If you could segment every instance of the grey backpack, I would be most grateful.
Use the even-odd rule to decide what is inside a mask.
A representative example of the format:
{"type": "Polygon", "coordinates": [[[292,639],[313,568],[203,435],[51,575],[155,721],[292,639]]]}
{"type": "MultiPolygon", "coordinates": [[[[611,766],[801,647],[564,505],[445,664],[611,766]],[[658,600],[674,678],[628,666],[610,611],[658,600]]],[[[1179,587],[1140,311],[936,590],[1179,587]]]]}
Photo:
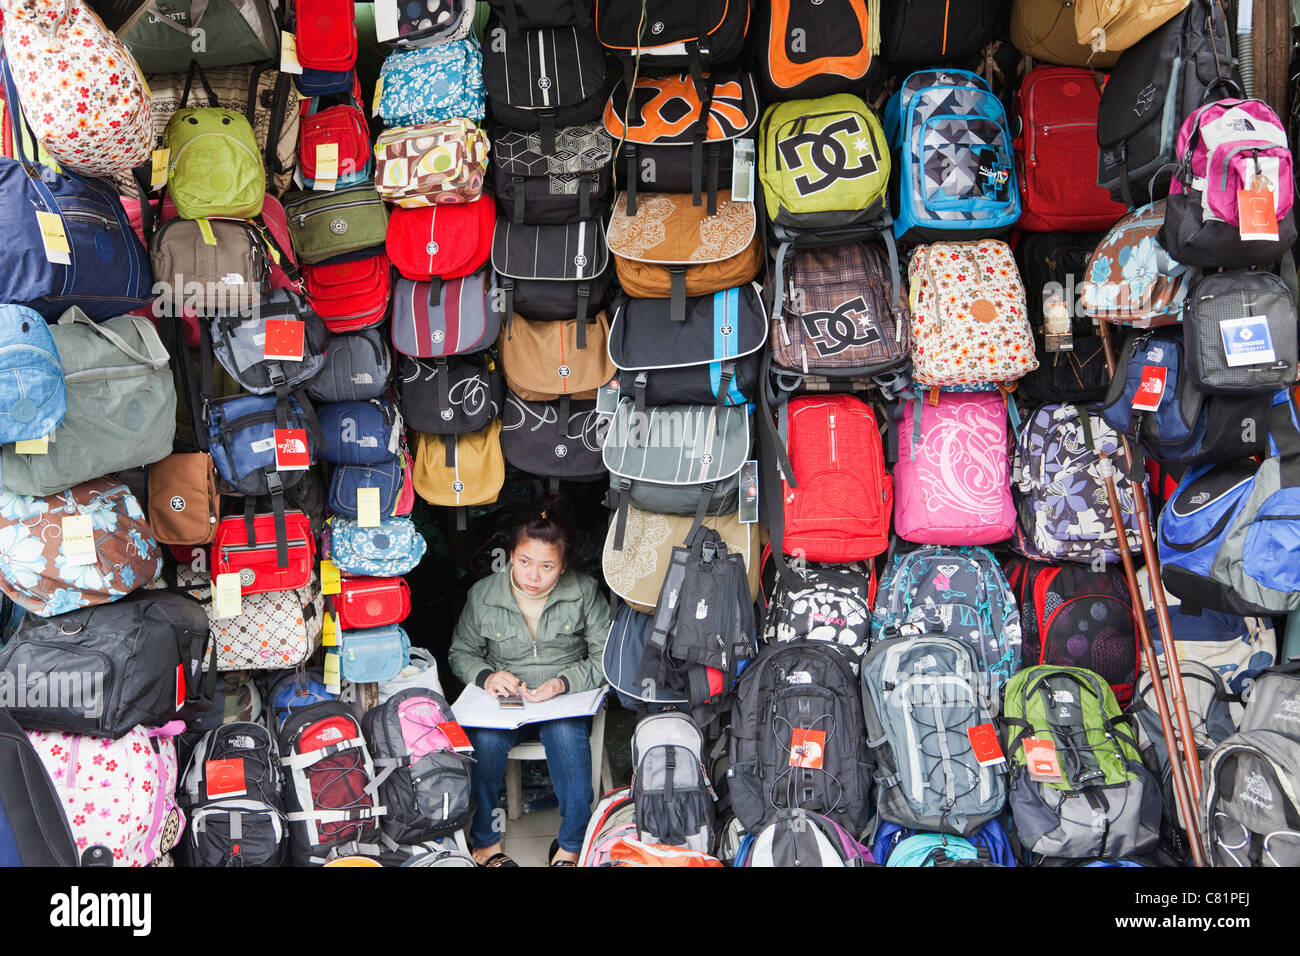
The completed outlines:
{"type": "Polygon", "coordinates": [[[324,403],[346,401],[363,401],[384,396],[393,370],[393,362],[390,347],[379,330],[370,329],[348,334],[334,335],[329,338],[324,363],[319,374],[307,388],[307,394],[314,400],[324,403]]]}
{"type": "Polygon", "coordinates": [[[679,846],[706,853],[711,851],[715,834],[714,794],[710,785],[703,760],[705,746],[703,734],[690,718],[681,713],[667,712],[644,717],[638,724],[632,738],[633,777],[632,782],[637,838],[643,842],[679,846]]]}
{"type": "Polygon", "coordinates": [[[1221,743],[1205,762],[1200,822],[1203,846],[1209,865],[1220,867],[1300,867],[1300,797],[1300,740],[1276,729],[1244,728],[1221,743]]]}
{"type": "Polygon", "coordinates": [[[248,393],[260,395],[298,388],[313,380],[324,366],[330,337],[325,325],[303,296],[286,289],[276,289],[249,313],[223,316],[212,319],[204,337],[203,369],[204,377],[203,394],[209,394],[210,364],[209,349],[229,375],[248,393]],[[296,322],[304,324],[302,361],[266,358],[268,324],[271,320],[296,322]]]}
{"type": "Polygon", "coordinates": [[[883,819],[912,829],[968,836],[1003,810],[1007,797],[1007,785],[1001,770],[979,764],[967,731],[993,721],[984,689],[987,679],[970,645],[954,638],[927,637],[889,639],[876,644],[862,661],[862,696],[868,746],[875,766],[879,814],[883,819]]]}
{"type": "Polygon", "coordinates": [[[1188,296],[1184,321],[1186,328],[1186,363],[1190,380],[1204,393],[1232,395],[1265,395],[1294,384],[1297,374],[1297,348],[1296,295],[1281,278],[1270,273],[1242,270],[1208,274],[1195,283],[1188,296]]]}

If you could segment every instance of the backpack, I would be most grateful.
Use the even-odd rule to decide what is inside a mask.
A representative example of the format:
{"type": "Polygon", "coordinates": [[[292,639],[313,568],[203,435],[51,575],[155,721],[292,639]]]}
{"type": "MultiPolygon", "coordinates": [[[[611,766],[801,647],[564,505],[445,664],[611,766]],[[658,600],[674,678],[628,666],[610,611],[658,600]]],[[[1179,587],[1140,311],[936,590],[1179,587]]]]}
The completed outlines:
{"type": "Polygon", "coordinates": [[[675,691],[660,683],[638,679],[638,674],[654,629],[653,607],[650,613],[644,613],[621,601],[614,617],[602,655],[602,670],[624,709],[640,712],[651,704],[660,709],[669,708],[686,710],[689,706],[685,690],[675,691]]]}
{"type": "Polygon", "coordinates": [[[960,837],[949,834],[921,834],[916,831],[891,822],[882,822],[877,829],[871,847],[872,856],[884,864],[904,867],[978,865],[1012,867],[1018,865],[1009,838],[1001,823],[995,817],[966,837],[960,837]]]}
{"type": "Polygon", "coordinates": [[[923,240],[954,236],[980,237],[999,234],[1016,222],[1021,213],[1020,190],[1014,164],[1012,141],[1003,105],[980,76],[963,70],[926,70],[911,74],[885,107],[884,128],[889,144],[899,155],[898,212],[893,225],[895,238],[923,240]]]}
{"type": "Polygon", "coordinates": [[[980,687],[985,705],[996,713],[1000,688],[1021,665],[1022,636],[1015,595],[992,554],[983,547],[922,546],[911,551],[893,553],[883,573],[872,619],[872,642],[903,636],[919,640],[936,634],[962,641],[972,648],[984,685],[980,687]]]}
{"type": "Polygon", "coordinates": [[[1084,667],[1106,680],[1120,705],[1126,705],[1132,697],[1142,662],[1138,628],[1128,588],[1122,572],[1112,567],[1099,572],[1079,564],[1047,565],[1015,558],[1008,562],[1007,576],[1020,607],[1023,666],[1052,665],[1084,667]]]}
{"type": "Polygon", "coordinates": [[[621,59],[626,74],[638,60],[640,69],[650,74],[689,69],[693,77],[712,71],[717,65],[736,61],[744,51],[744,41],[751,14],[752,0],[704,0],[700,3],[683,3],[678,0],[595,0],[594,20],[599,41],[610,52],[621,59]]]}
{"type": "Polygon", "coordinates": [[[354,6],[347,0],[295,0],[288,15],[288,26],[297,34],[299,63],[307,70],[338,72],[351,70],[355,63],[358,45],[354,6]]]}
{"type": "Polygon", "coordinates": [[[478,431],[500,416],[504,402],[503,375],[487,351],[466,356],[453,356],[424,360],[403,356],[399,359],[397,379],[401,406],[407,426],[418,432],[440,434],[461,434],[478,431]]]}
{"type": "Polygon", "coordinates": [[[0,379],[0,444],[39,439],[48,435],[63,421],[67,410],[67,389],[60,355],[48,324],[37,312],[19,305],[1,305],[0,310],[0,379]]]}
{"type": "Polygon", "coordinates": [[[261,152],[247,117],[238,110],[208,107],[187,107],[177,111],[168,122],[163,138],[164,147],[169,150],[167,189],[182,219],[218,218],[251,219],[261,212],[265,193],[266,175],[261,152]]]}
{"type": "MultiPolygon", "coordinates": [[[[289,669],[299,666],[311,657],[319,645],[324,621],[325,603],[317,577],[313,575],[311,581],[302,588],[246,593],[241,597],[241,613],[233,618],[216,619],[207,580],[200,580],[198,588],[187,589],[186,593],[203,601],[209,617],[216,668],[219,672],[289,669]]],[[[210,668],[214,660],[210,657],[204,660],[205,669],[210,668]]]]}
{"type": "MultiPolygon", "coordinates": [[[[39,420],[50,440],[44,454],[19,454],[14,446],[6,445],[0,458],[0,478],[6,491],[22,495],[44,496],[58,493],[99,476],[159,461],[171,453],[176,426],[176,390],[166,349],[149,319],[127,316],[96,323],[76,307],[65,313],[49,332],[62,360],[66,412],[61,421],[39,420]]],[[[39,374],[33,373],[32,400],[41,396],[39,374]]]]}
{"type": "Polygon", "coordinates": [[[622,788],[610,792],[598,800],[592,812],[584,837],[583,846],[579,855],[579,865],[583,867],[609,866],[609,851],[613,844],[628,836],[636,837],[635,808],[631,788],[622,788]]]}
{"type": "Polygon", "coordinates": [[[213,540],[220,515],[220,496],[217,491],[216,476],[211,455],[205,452],[175,453],[148,467],[148,523],[156,541],[170,545],[206,545],[213,540]]]}
{"type": "Polygon", "coordinates": [[[1289,320],[1296,310],[1296,295],[1282,278],[1267,272],[1235,271],[1208,274],[1197,280],[1190,291],[1184,319],[1186,342],[1186,366],[1189,380],[1200,392],[1231,395],[1266,395],[1291,386],[1297,379],[1297,323],[1289,320]]]}
{"type": "Polygon", "coordinates": [[[340,628],[347,630],[380,627],[396,624],[406,619],[411,611],[410,590],[404,578],[348,578],[341,579],[340,592],[333,601],[340,628]]]}
{"type": "Polygon", "coordinates": [[[409,208],[451,202],[472,202],[481,196],[488,163],[489,141],[485,132],[466,119],[459,118],[447,121],[388,129],[381,133],[374,145],[376,186],[383,197],[399,206],[409,208]]]}
{"type": "MultiPolygon", "coordinates": [[[[499,438],[501,427],[501,419],[494,419],[477,433],[443,436],[418,433],[414,473],[415,491],[426,503],[441,507],[463,507],[495,502],[504,483],[505,469],[499,438]]],[[[458,524],[463,523],[464,511],[458,514],[458,524]]]]}
{"type": "Polygon", "coordinates": [[[336,516],[329,519],[326,543],[322,547],[324,557],[332,561],[341,573],[374,577],[395,577],[407,574],[419,564],[427,549],[425,538],[417,531],[410,517],[386,517],[377,528],[363,528],[354,520],[336,516]]]}
{"type": "Polygon", "coordinates": [[[389,460],[376,464],[348,464],[335,466],[330,482],[327,507],[330,513],[353,519],[359,518],[359,492],[362,488],[379,490],[379,513],[381,517],[400,513],[399,502],[407,485],[407,466],[409,461],[413,469],[413,460],[409,459],[409,454],[404,443],[401,452],[389,460]]]}
{"type": "Polygon", "coordinates": [[[249,316],[253,314],[270,288],[272,261],[264,235],[253,222],[233,219],[196,220],[176,218],[160,223],[150,238],[149,255],[154,274],[160,277],[162,295],[158,303],[158,318],[179,318],[188,311],[209,315],[249,316]]]}
{"type": "Polygon", "coordinates": [[[509,389],[529,401],[549,401],[565,395],[584,400],[594,398],[597,390],[615,376],[615,368],[608,354],[608,317],[602,309],[589,320],[535,321],[512,315],[498,341],[502,368],[509,389]]]}
{"type": "Polygon", "coordinates": [[[1097,110],[1101,95],[1089,69],[1042,65],[1030,70],[1016,90],[1013,113],[1018,133],[1013,141],[1022,208],[1018,226],[1024,230],[1086,232],[1109,228],[1127,211],[1095,184],[1092,153],[1096,140],[1097,110]]]}
{"type": "Polygon", "coordinates": [[[730,763],[726,777],[733,810],[747,831],[755,833],[781,810],[798,808],[826,815],[851,833],[861,832],[870,813],[871,770],[858,679],[850,663],[852,655],[821,641],[797,641],[768,645],[747,668],[738,685],[729,733],[730,763]]]}
{"type": "Polygon", "coordinates": [[[336,334],[368,329],[381,323],[386,316],[389,304],[391,280],[391,267],[386,254],[381,253],[361,259],[302,266],[303,288],[314,309],[331,332],[336,334]]]}
{"type": "Polygon", "coordinates": [[[754,284],[687,300],[684,321],[673,322],[669,305],[662,300],[620,298],[614,304],[608,347],[610,357],[620,374],[620,395],[631,395],[636,412],[644,412],[646,405],[693,403],[742,406],[755,397],[760,371],[761,352],[767,337],[767,320],[758,286],[754,284]]]}
{"type": "Polygon", "coordinates": [[[1296,849],[1298,833],[1294,821],[1300,813],[1300,802],[1296,796],[1300,778],[1300,739],[1280,730],[1258,727],[1239,731],[1221,742],[1205,761],[1199,823],[1205,855],[1209,864],[1218,867],[1291,867],[1300,863],[1300,854],[1296,849]]]}
{"type": "Polygon", "coordinates": [[[628,215],[635,215],[638,190],[669,193],[691,192],[693,204],[699,205],[706,191],[708,215],[716,214],[718,188],[731,185],[735,145],[740,137],[752,139],[760,110],[752,76],[746,73],[714,73],[704,85],[704,96],[697,91],[696,79],[686,73],[671,76],[639,78],[629,91],[625,83],[615,87],[604,110],[604,128],[619,146],[614,168],[621,169],[628,215]]]}
{"type": "Polygon", "coordinates": [[[355,684],[379,683],[397,677],[409,662],[410,639],[405,630],[395,625],[346,631],[341,637],[340,662],[341,678],[355,684]]]}
{"type": "Polygon", "coordinates": [[[1096,38],[1080,42],[1075,32],[1074,0],[1014,0],[1011,13],[1010,36],[1014,46],[1021,52],[1042,62],[1077,67],[1093,67],[1105,71],[1114,65],[1120,51],[1108,52],[1096,38]]]}
{"type": "Polygon", "coordinates": [[[603,480],[606,476],[602,455],[606,416],[597,413],[595,400],[579,400],[564,396],[549,402],[530,402],[508,391],[501,411],[502,425],[500,438],[503,455],[507,463],[527,473],[555,480],[603,480]]]}
{"type": "Polygon", "coordinates": [[[498,129],[492,143],[492,169],[494,177],[494,193],[501,215],[514,223],[538,225],[555,225],[591,219],[598,214],[597,205],[608,196],[611,178],[610,165],[614,144],[602,124],[592,122],[557,129],[554,141],[544,139],[540,131],[498,129]]]}
{"type": "Polygon", "coordinates": [[[26,735],[7,713],[0,712],[0,799],[0,867],[77,867],[80,854],[51,775],[44,767],[36,750],[26,735]]]}
{"type": "Polygon", "coordinates": [[[376,5],[376,24],[380,41],[390,46],[403,49],[434,46],[463,39],[469,35],[474,24],[476,4],[467,0],[428,0],[418,8],[392,0],[381,0],[376,5]]]}
{"type": "Polygon", "coordinates": [[[760,4],[750,33],[752,49],[765,101],[811,98],[864,87],[879,69],[880,45],[880,9],[866,0],[840,0],[811,4],[795,0],[767,0],[760,4]]]}
{"type": "MultiPolygon", "coordinates": [[[[1095,405],[1049,404],[1039,407],[1019,431],[1012,457],[1012,488],[1019,518],[1013,546],[1016,551],[1035,560],[1091,562],[1100,556],[1109,564],[1118,560],[1118,534],[1100,470],[1100,454],[1116,460],[1121,438],[1100,416],[1095,405]]],[[[1122,511],[1128,548],[1134,553],[1140,548],[1133,480],[1122,468],[1114,468],[1113,476],[1122,511]]],[[[1145,488],[1144,474],[1139,479],[1145,488]]]]}
{"type": "Polygon", "coordinates": [[[483,195],[473,202],[414,208],[397,208],[392,212],[386,235],[385,246],[390,261],[405,278],[424,281],[435,279],[447,280],[469,275],[482,267],[491,253],[496,207],[490,195],[483,195]]]}
{"type": "Polygon", "coordinates": [[[260,723],[232,722],[207,732],[194,750],[180,781],[180,801],[189,813],[189,832],[178,852],[187,866],[281,866],[287,849],[288,825],[281,791],[282,774],[275,736],[260,723]]]}
{"type": "Polygon", "coordinates": [[[1105,680],[1087,669],[1040,664],[1017,672],[1006,685],[1002,718],[1005,748],[1011,767],[1010,806],[1021,845],[1027,852],[1047,857],[1116,859],[1143,853],[1157,843],[1162,810],[1159,785],[1141,763],[1131,727],[1105,680]],[[1034,781],[1029,774],[1030,759],[1023,745],[1027,737],[1052,743],[1062,777],[1060,782],[1034,781]]]}
{"type": "Polygon", "coordinates": [[[625,836],[610,844],[608,852],[609,866],[660,867],[722,867],[721,861],[705,852],[682,847],[642,842],[630,836],[625,836]]]}
{"type": "Polygon", "coordinates": [[[212,319],[205,329],[203,360],[206,366],[202,391],[210,394],[210,366],[213,355],[234,381],[250,394],[263,395],[297,389],[315,379],[325,364],[330,337],[324,324],[312,310],[306,299],[296,292],[281,289],[273,291],[251,316],[223,316],[212,319]],[[302,325],[302,356],[300,360],[267,358],[268,322],[302,325]]]}
{"type": "Polygon", "coordinates": [[[285,802],[290,824],[290,863],[296,866],[317,865],[339,857],[360,853],[377,855],[380,823],[386,811],[377,794],[378,786],[375,770],[359,723],[348,704],[327,700],[293,710],[278,731],[278,746],[281,764],[286,768],[285,802]]]}
{"type": "Polygon", "coordinates": [[[913,380],[920,386],[947,386],[1013,382],[1039,366],[1026,313],[1025,290],[1009,247],[998,239],[973,242],[942,242],[918,246],[908,265],[911,308],[913,380]],[[991,343],[989,348],[978,347],[982,340],[991,343]]]}
{"type": "MultiPolygon", "coordinates": [[[[341,102],[322,108],[320,96],[299,103],[301,119],[299,129],[299,172],[304,188],[331,191],[327,186],[330,178],[318,175],[318,169],[328,158],[322,151],[327,146],[333,145],[334,188],[356,185],[372,179],[372,153],[367,119],[360,105],[361,100],[359,83],[355,83],[352,91],[344,96],[341,102]]],[[[376,186],[383,182],[376,172],[373,176],[376,186]]]]}
{"type": "Polygon", "coordinates": [[[653,624],[636,677],[637,686],[664,687],[672,694],[685,693],[693,719],[701,726],[708,726],[730,705],[729,696],[737,678],[756,654],[754,610],[748,591],[747,572],[743,557],[730,551],[717,532],[700,525],[681,546],[674,548],[653,618],[653,624]]]}
{"type": "Polygon", "coordinates": [[[126,486],[111,477],[90,480],[44,499],[12,494],[0,495],[0,589],[17,605],[43,618],[118,600],[156,579],[162,567],[162,557],[146,521],[144,511],[126,486]],[[72,564],[63,547],[63,517],[76,515],[93,519],[94,560],[87,564],[72,564]]]}
{"type": "Polygon", "coordinates": [[[1115,224],[1091,255],[1080,290],[1079,300],[1082,311],[1093,319],[1141,328],[1149,328],[1180,322],[1191,279],[1187,266],[1174,260],[1160,242],[1159,234],[1165,219],[1167,201],[1163,199],[1131,211],[1115,224]]]}
{"type": "Polygon", "coordinates": [[[106,847],[110,854],[112,867],[137,867],[150,865],[180,843],[187,819],[175,798],[179,777],[175,739],[185,725],[175,719],[158,727],[134,726],[115,739],[99,739],[71,734],[29,729],[27,734],[53,784],[78,847],[106,847]],[[114,808],[107,814],[86,809],[97,804],[114,808]]]}
{"type": "Polygon", "coordinates": [[[804,641],[822,641],[851,652],[850,663],[856,673],[859,659],[866,653],[871,641],[871,607],[877,595],[874,562],[862,564],[808,564],[792,584],[778,574],[766,610],[761,637],[764,646],[779,642],[804,641]]]}
{"type": "Polygon", "coordinates": [[[212,550],[212,571],[214,576],[225,573],[240,574],[241,592],[251,594],[306,588],[311,580],[316,548],[308,516],[299,510],[254,514],[252,499],[246,499],[245,515],[224,518],[218,524],[212,550]]]}
{"type": "Polygon", "coordinates": [[[322,402],[364,401],[381,397],[386,392],[388,384],[393,375],[393,358],[389,346],[380,330],[369,329],[347,334],[335,334],[328,338],[328,346],[320,372],[305,388],[310,399],[322,402]]]}
{"type": "Polygon", "coordinates": [[[266,705],[265,720],[268,727],[278,735],[293,712],[320,702],[335,699],[339,696],[328,690],[323,682],[323,677],[319,667],[307,671],[300,667],[292,671],[271,672],[264,694],[266,705]]]}
{"type": "Polygon", "coordinates": [[[700,730],[690,718],[681,713],[668,712],[641,717],[632,738],[633,775],[631,788],[635,811],[636,838],[642,842],[681,847],[702,853],[710,853],[715,839],[714,793],[704,766],[705,740],[700,730]]]}
{"type": "Polygon", "coordinates": [[[1216,0],[1192,0],[1182,11],[1123,52],[1115,63],[1103,90],[1097,114],[1098,184],[1131,208],[1149,202],[1148,182],[1161,166],[1175,159],[1176,133],[1186,117],[1212,97],[1217,87],[1241,89],[1223,5],[1216,0]]]}
{"type": "MultiPolygon", "coordinates": [[[[499,219],[492,238],[491,257],[495,286],[503,298],[499,310],[506,317],[516,313],[529,319],[560,320],[576,318],[580,330],[584,327],[589,316],[604,303],[609,280],[609,250],[601,223],[595,219],[560,225],[535,226],[515,224],[504,218],[499,219]]],[[[579,348],[583,347],[583,338],[579,335],[579,348]]]]}
{"type": "Polygon", "coordinates": [[[1145,0],[1138,2],[1131,0],[1081,0],[1074,9],[1076,37],[1080,44],[1090,43],[1101,37],[1107,51],[1124,51],[1177,15],[1188,5],[1189,0],[1145,0]]]}
{"type": "Polygon", "coordinates": [[[1016,529],[1016,514],[1009,481],[1007,401],[997,392],[940,393],[937,403],[917,388],[910,400],[902,399],[897,414],[897,461],[893,468],[894,492],[894,531],[900,538],[919,543],[947,545],[990,545],[1010,538],[1016,529]]]}
{"type": "Polygon", "coordinates": [[[322,437],[320,456],[322,460],[337,464],[380,464],[391,460],[398,452],[403,429],[403,421],[400,409],[383,397],[362,402],[339,402],[322,405],[318,413],[322,437]]]}
{"type": "Polygon", "coordinates": [[[756,835],[745,837],[732,865],[747,867],[864,867],[876,865],[869,849],[833,820],[818,813],[796,808],[780,810],[756,835]]]}
{"type": "Polygon", "coordinates": [[[911,0],[902,4],[882,4],[882,55],[892,65],[928,65],[937,62],[952,62],[970,59],[995,38],[998,33],[1001,4],[994,0],[971,0],[954,6],[946,0],[911,0]]]}
{"type": "MultiPolygon", "coordinates": [[[[350,269],[339,268],[343,276],[325,273],[323,269],[304,269],[310,296],[313,282],[329,285],[346,276],[374,294],[374,278],[379,277],[381,287],[388,284],[387,261],[380,256],[385,250],[389,224],[387,208],[372,183],[367,182],[325,193],[302,192],[286,197],[285,209],[293,248],[302,264],[313,265],[345,256],[379,257],[350,269]]],[[[366,309],[365,325],[376,324],[366,309]]],[[[333,331],[348,331],[333,323],[333,331]]]]}
{"type": "Polygon", "coordinates": [[[1185,370],[1183,336],[1177,333],[1148,333],[1131,336],[1116,361],[1116,371],[1101,410],[1102,417],[1112,428],[1155,449],[1158,458],[1161,445],[1182,445],[1192,436],[1200,415],[1204,394],[1185,370]],[[1157,405],[1154,411],[1149,407],[1153,402],[1157,405]]]}
{"type": "Polygon", "coordinates": [[[377,98],[379,114],[386,127],[410,126],[462,117],[478,123],[486,114],[482,55],[478,42],[470,37],[430,48],[396,51],[385,57],[380,70],[377,98]]]}
{"type": "Polygon", "coordinates": [[[469,821],[471,814],[470,766],[472,758],[456,750],[443,727],[456,721],[451,709],[442,695],[428,688],[412,687],[400,691],[366,713],[361,722],[375,767],[380,773],[378,794],[387,810],[381,822],[386,843],[406,844],[434,840],[453,834],[469,821]]]}
{"type": "Polygon", "coordinates": [[[208,401],[208,442],[217,472],[224,483],[220,490],[224,493],[276,497],[277,493],[290,490],[302,482],[305,471],[276,469],[275,430],[280,429],[300,429],[306,433],[306,445],[311,462],[316,460],[320,443],[320,434],[305,399],[293,394],[284,402],[274,395],[258,396],[242,395],[208,401]]]}
{"type": "Polygon", "coordinates": [[[398,277],[392,298],[392,317],[391,334],[394,347],[399,353],[417,358],[433,358],[481,351],[491,346],[500,333],[500,312],[488,308],[485,272],[477,272],[470,275],[445,281],[419,281],[398,277]]]}
{"type": "Polygon", "coordinates": [[[1295,242],[1296,233],[1293,194],[1283,185],[1296,179],[1285,126],[1269,106],[1259,99],[1222,99],[1197,108],[1183,122],[1178,135],[1178,166],[1170,186],[1165,223],[1160,232],[1161,242],[1179,262],[1207,268],[1269,266],[1278,261],[1295,242]],[[1273,212],[1278,225],[1278,239],[1243,239],[1238,194],[1241,189],[1269,189],[1273,195],[1273,212]]]}

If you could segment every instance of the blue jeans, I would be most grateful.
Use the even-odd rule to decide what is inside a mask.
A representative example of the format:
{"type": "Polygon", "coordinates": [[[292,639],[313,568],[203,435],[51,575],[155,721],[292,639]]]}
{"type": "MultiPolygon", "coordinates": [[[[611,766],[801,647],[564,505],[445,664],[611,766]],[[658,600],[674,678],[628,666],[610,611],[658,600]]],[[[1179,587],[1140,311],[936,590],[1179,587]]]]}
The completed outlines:
{"type": "Polygon", "coordinates": [[[504,819],[504,814],[497,815],[497,797],[504,777],[508,751],[522,739],[539,738],[544,747],[550,775],[558,800],[562,821],[557,837],[561,850],[578,853],[581,849],[594,797],[591,780],[590,722],[588,718],[576,717],[535,723],[513,730],[465,727],[473,745],[475,762],[472,768],[472,788],[476,807],[470,831],[470,842],[476,848],[500,843],[502,832],[498,819],[504,819]]]}

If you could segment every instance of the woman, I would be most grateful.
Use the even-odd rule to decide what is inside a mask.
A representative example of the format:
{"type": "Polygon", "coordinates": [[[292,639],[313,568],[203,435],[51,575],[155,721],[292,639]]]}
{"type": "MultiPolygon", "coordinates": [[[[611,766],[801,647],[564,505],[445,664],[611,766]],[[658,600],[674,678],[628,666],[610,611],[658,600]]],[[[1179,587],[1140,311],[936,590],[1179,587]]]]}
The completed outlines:
{"type": "MultiPolygon", "coordinates": [[[[474,584],[453,635],[449,658],[452,670],[465,684],[474,683],[500,698],[518,694],[527,702],[540,703],[562,694],[591,690],[605,682],[601,660],[609,629],[608,607],[594,578],[566,568],[573,549],[573,533],[562,502],[551,500],[527,516],[512,531],[509,565],[474,584]]],[[[529,731],[543,742],[563,821],[550,852],[551,866],[576,866],[593,800],[588,718],[565,718],[527,725],[516,730],[466,728],[474,748],[473,786],[476,808],[470,832],[474,860],[483,866],[517,866],[501,849],[497,797],[504,776],[507,752],[529,731]]]]}

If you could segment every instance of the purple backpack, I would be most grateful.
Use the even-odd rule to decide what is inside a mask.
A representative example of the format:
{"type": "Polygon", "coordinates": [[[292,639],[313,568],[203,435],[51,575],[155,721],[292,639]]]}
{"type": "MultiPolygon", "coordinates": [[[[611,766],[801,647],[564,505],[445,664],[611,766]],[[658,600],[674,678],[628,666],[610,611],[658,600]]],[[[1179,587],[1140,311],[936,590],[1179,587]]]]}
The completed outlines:
{"type": "Polygon", "coordinates": [[[898,461],[894,469],[895,531],[901,538],[918,543],[944,545],[985,545],[1005,541],[1016,529],[1016,510],[1011,496],[1006,403],[998,391],[952,392],[940,392],[935,405],[921,391],[899,405],[898,461]]]}

